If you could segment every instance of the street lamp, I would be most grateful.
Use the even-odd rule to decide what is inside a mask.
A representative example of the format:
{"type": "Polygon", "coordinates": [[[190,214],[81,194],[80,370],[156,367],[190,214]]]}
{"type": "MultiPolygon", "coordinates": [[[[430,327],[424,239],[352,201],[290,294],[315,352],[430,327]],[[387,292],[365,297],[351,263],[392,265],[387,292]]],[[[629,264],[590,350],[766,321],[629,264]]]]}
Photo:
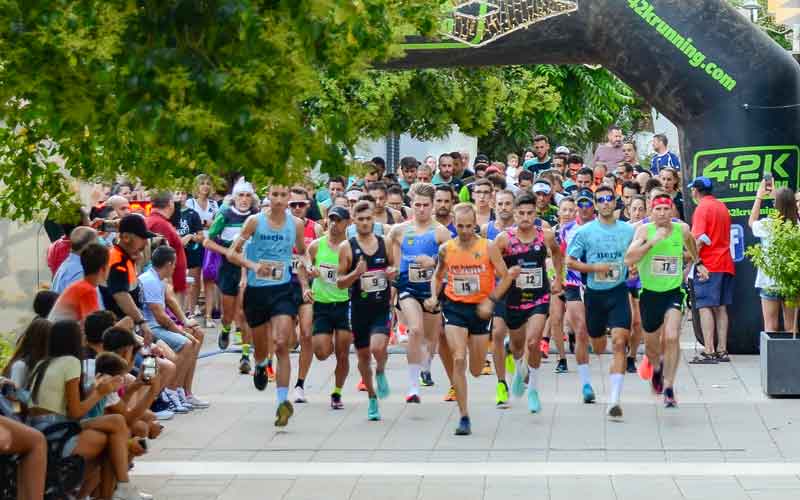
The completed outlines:
{"type": "Polygon", "coordinates": [[[752,23],[757,23],[758,19],[759,13],[762,8],[757,0],[745,0],[742,5],[741,8],[748,11],[750,19],[752,23]]]}

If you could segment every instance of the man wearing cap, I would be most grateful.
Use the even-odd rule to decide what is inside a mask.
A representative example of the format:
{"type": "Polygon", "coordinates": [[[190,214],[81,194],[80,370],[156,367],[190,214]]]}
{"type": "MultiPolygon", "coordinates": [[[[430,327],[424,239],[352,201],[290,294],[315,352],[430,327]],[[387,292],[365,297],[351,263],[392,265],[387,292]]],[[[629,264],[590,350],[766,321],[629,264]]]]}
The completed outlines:
{"type": "Polygon", "coordinates": [[[533,140],[533,147],[534,157],[524,163],[523,167],[533,173],[535,178],[542,172],[551,168],[552,168],[552,160],[549,155],[550,151],[550,146],[549,139],[544,135],[536,135],[533,140]]]}
{"type": "Polygon", "coordinates": [[[127,316],[131,317],[138,330],[140,329],[145,345],[149,345],[153,340],[152,332],[148,326],[140,309],[140,289],[136,272],[136,262],[140,259],[149,239],[157,236],[147,229],[145,219],[137,214],[131,214],[122,218],[119,225],[119,237],[117,243],[112,247],[109,257],[109,272],[106,284],[101,290],[104,305],[119,318],[127,316]]]}
{"type": "Polygon", "coordinates": [[[313,318],[312,342],[314,354],[318,360],[323,361],[335,352],[336,356],[336,364],[334,379],[334,388],[331,394],[331,408],[335,410],[342,409],[341,392],[349,370],[349,347],[352,342],[349,314],[349,296],[348,289],[340,289],[337,285],[339,262],[338,246],[344,241],[347,227],[350,222],[350,212],[346,208],[335,206],[328,211],[328,229],[325,235],[311,243],[308,249],[309,260],[312,264],[312,274],[313,318]]]}
{"type": "Polygon", "coordinates": [[[732,304],[733,296],[735,268],[730,252],[730,234],[731,220],[727,206],[712,195],[713,187],[711,179],[704,177],[698,177],[688,186],[691,190],[692,199],[697,203],[692,219],[692,233],[696,240],[700,258],[695,267],[694,280],[695,305],[699,310],[705,350],[692,361],[696,363],[709,364],[729,361],[727,350],[728,318],[727,306],[732,304]],[[716,350],[714,345],[715,333],[717,341],[716,350]]]}
{"type": "Polygon", "coordinates": [[[410,187],[416,180],[419,163],[414,157],[403,157],[400,162],[400,170],[401,176],[398,181],[403,190],[404,193],[407,193],[410,187]]]}
{"type": "Polygon", "coordinates": [[[480,154],[476,157],[475,168],[475,173],[472,175],[467,175],[470,171],[466,170],[461,178],[464,185],[460,190],[458,194],[459,200],[466,202],[472,202],[473,198],[472,194],[474,187],[474,182],[479,179],[488,177],[489,160],[487,156],[480,154]]]}
{"type": "Polygon", "coordinates": [[[539,178],[534,184],[532,190],[536,198],[536,217],[545,221],[553,228],[558,222],[558,208],[552,205],[552,200],[553,196],[551,183],[547,179],[539,178]]]}

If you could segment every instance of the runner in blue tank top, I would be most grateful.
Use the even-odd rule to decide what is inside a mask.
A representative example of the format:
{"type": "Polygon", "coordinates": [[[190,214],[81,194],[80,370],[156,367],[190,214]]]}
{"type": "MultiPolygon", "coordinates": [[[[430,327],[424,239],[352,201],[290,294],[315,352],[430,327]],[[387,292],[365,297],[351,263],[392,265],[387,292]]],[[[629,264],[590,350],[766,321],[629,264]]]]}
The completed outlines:
{"type": "MultiPolygon", "coordinates": [[[[432,278],[440,245],[451,239],[449,230],[432,219],[433,202],[435,189],[431,184],[417,183],[409,193],[413,200],[414,220],[393,226],[387,241],[394,262],[399,262],[399,275],[395,285],[398,292],[399,307],[409,331],[409,339],[407,353],[410,388],[406,400],[411,403],[419,403],[419,380],[422,367],[428,357],[422,348],[423,336],[429,346],[433,345],[439,334],[441,323],[440,311],[428,311],[423,309],[423,303],[430,295],[432,278]]],[[[449,352],[442,352],[443,359],[449,359],[449,352]]]]}
{"type": "MultiPolygon", "coordinates": [[[[287,212],[289,190],[286,186],[272,185],[269,191],[270,209],[248,218],[240,234],[229,248],[228,259],[247,270],[247,285],[244,295],[244,310],[246,319],[254,334],[256,367],[254,375],[254,385],[259,390],[264,390],[268,381],[266,370],[267,362],[267,340],[270,333],[274,334],[274,349],[278,361],[277,378],[277,399],[276,426],[285,426],[293,413],[292,405],[288,400],[288,387],[291,373],[288,340],[293,330],[293,319],[297,314],[297,303],[293,295],[291,280],[291,267],[293,248],[302,254],[306,253],[303,222],[287,212]]],[[[305,299],[310,299],[306,269],[301,265],[297,270],[300,285],[305,299]]]]}

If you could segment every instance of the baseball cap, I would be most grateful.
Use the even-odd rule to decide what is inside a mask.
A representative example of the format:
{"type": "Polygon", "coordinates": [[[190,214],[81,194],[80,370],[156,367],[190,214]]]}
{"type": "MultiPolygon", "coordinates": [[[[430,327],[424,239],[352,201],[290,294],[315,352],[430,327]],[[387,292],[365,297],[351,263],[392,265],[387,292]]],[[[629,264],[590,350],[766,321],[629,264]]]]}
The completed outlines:
{"type": "Polygon", "coordinates": [[[690,188],[706,189],[707,190],[712,189],[713,185],[711,180],[707,177],[701,176],[694,179],[687,187],[690,188]]]}
{"type": "Polygon", "coordinates": [[[350,215],[349,210],[343,207],[337,205],[330,208],[328,212],[328,218],[336,218],[340,220],[350,220],[350,215]]]}
{"type": "Polygon", "coordinates": [[[559,146],[555,149],[555,153],[558,154],[564,154],[569,155],[570,153],[570,149],[565,146],[559,146]]]}
{"type": "Polygon", "coordinates": [[[495,173],[501,173],[501,171],[498,167],[494,166],[489,166],[486,170],[486,175],[494,174],[495,173]]]}
{"type": "Polygon", "coordinates": [[[121,234],[128,233],[146,239],[152,238],[158,236],[154,233],[150,232],[147,228],[145,220],[141,215],[135,214],[131,214],[122,218],[120,222],[118,232],[121,234]]]}
{"type": "Polygon", "coordinates": [[[537,193],[541,192],[542,193],[549,194],[552,190],[552,189],[549,183],[544,182],[540,181],[538,181],[533,185],[532,189],[533,193],[537,193]]]}
{"type": "Polygon", "coordinates": [[[351,190],[346,193],[346,199],[354,201],[358,201],[359,199],[363,194],[363,192],[358,190],[351,190]]]}
{"type": "Polygon", "coordinates": [[[581,201],[579,200],[585,199],[593,202],[594,200],[594,194],[591,190],[587,189],[582,189],[577,193],[576,197],[576,201],[581,201]]]}
{"type": "Polygon", "coordinates": [[[475,159],[474,164],[475,165],[482,164],[486,164],[487,166],[490,162],[488,156],[487,156],[483,154],[478,154],[475,159]]]}

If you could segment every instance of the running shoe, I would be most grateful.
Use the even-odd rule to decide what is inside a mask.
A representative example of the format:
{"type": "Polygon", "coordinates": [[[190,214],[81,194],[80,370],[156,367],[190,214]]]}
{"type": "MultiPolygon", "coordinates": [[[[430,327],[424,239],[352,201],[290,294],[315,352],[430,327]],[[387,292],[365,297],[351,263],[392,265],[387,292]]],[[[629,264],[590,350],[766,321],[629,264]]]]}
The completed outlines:
{"type": "Polygon", "coordinates": [[[456,393],[454,387],[451,386],[444,398],[445,403],[446,402],[452,402],[457,401],[456,393]]]}
{"type": "Polygon", "coordinates": [[[227,350],[230,344],[230,325],[226,327],[224,325],[220,331],[218,337],[218,346],[222,351],[227,350]]]}
{"type": "Polygon", "coordinates": [[[590,404],[595,402],[595,394],[591,385],[589,384],[584,384],[582,391],[583,400],[585,404],[590,404]]]}
{"type": "Polygon", "coordinates": [[[509,397],[508,389],[507,385],[505,381],[498,381],[496,389],[496,407],[501,409],[505,409],[509,407],[508,401],[509,397]]]}
{"type": "Polygon", "coordinates": [[[176,390],[182,405],[191,411],[195,409],[194,405],[189,400],[186,393],[184,388],[178,387],[176,390]]]}
{"type": "Polygon", "coordinates": [[[568,371],[568,367],[566,358],[560,358],[556,366],[554,371],[559,374],[562,373],[567,373],[568,371]]]}
{"type": "Polygon", "coordinates": [[[516,398],[520,398],[524,394],[525,390],[526,379],[527,373],[523,373],[522,374],[523,370],[519,370],[514,373],[512,381],[511,391],[512,395],[516,398]]]}
{"type": "Polygon", "coordinates": [[[623,412],[620,404],[617,403],[609,407],[607,414],[609,418],[615,420],[622,419],[623,415],[623,412]]]}
{"type": "Polygon", "coordinates": [[[380,415],[378,402],[377,398],[370,398],[368,406],[368,421],[378,421],[382,419],[380,415]]]}
{"type": "Polygon", "coordinates": [[[181,402],[177,392],[169,389],[165,389],[162,392],[168,403],[170,411],[176,414],[184,414],[189,413],[190,409],[184,406],[181,402]]]}
{"type": "Polygon", "coordinates": [[[330,404],[332,409],[336,410],[340,410],[344,408],[344,405],[341,399],[341,394],[336,393],[332,393],[331,396],[331,402],[330,404]]]}
{"type": "Polygon", "coordinates": [[[275,381],[275,372],[273,367],[272,364],[268,364],[266,368],[267,376],[268,374],[269,381],[275,381]]]}
{"type": "Polygon", "coordinates": [[[505,355],[505,368],[507,373],[510,374],[514,374],[514,373],[516,369],[514,362],[513,356],[510,352],[505,355]]]}
{"type": "Polygon", "coordinates": [[[541,405],[538,393],[538,391],[534,389],[528,389],[528,408],[531,413],[539,413],[541,410],[541,405]]]}
{"type": "Polygon", "coordinates": [[[662,394],[664,389],[663,384],[663,374],[660,368],[659,370],[654,370],[652,375],[651,382],[652,389],[655,394],[662,394]]]}
{"type": "Polygon", "coordinates": [[[254,371],[253,379],[254,385],[258,391],[262,391],[266,388],[269,380],[266,371],[266,367],[257,364],[254,371]]]}
{"type": "Polygon", "coordinates": [[[377,372],[376,375],[376,391],[378,398],[382,399],[386,399],[390,393],[390,389],[389,385],[388,380],[384,372],[377,372]]]}
{"type": "Polygon", "coordinates": [[[488,359],[484,361],[486,362],[485,363],[481,373],[483,375],[491,375],[494,373],[493,372],[490,361],[488,359]]]}
{"type": "Polygon", "coordinates": [[[674,394],[674,389],[670,387],[664,389],[664,404],[665,408],[677,408],[677,401],[674,394]]]}
{"type": "Polygon", "coordinates": [[[469,417],[463,416],[460,420],[459,425],[455,431],[455,435],[460,436],[471,435],[471,425],[469,417]]]}
{"type": "Polygon", "coordinates": [[[235,345],[241,345],[242,343],[242,333],[240,329],[237,329],[234,333],[233,331],[232,340],[232,344],[235,345]]]}
{"type": "Polygon", "coordinates": [[[191,404],[193,408],[198,408],[202,409],[209,408],[210,404],[208,401],[199,399],[196,395],[192,394],[188,396],[187,401],[191,404]]]}
{"type": "Polygon", "coordinates": [[[644,355],[637,369],[637,371],[641,379],[645,381],[651,381],[653,374],[653,367],[648,357],[644,355]]]}
{"type": "Polygon", "coordinates": [[[361,392],[366,392],[367,390],[367,388],[362,378],[358,383],[357,386],[357,390],[361,392]]]}
{"type": "Polygon", "coordinates": [[[239,370],[240,374],[245,374],[245,375],[249,374],[251,370],[251,366],[250,361],[248,356],[243,355],[240,360],[239,366],[239,370]]]}
{"type": "Polygon", "coordinates": [[[627,357],[627,364],[626,369],[627,373],[633,374],[637,373],[637,368],[634,357],[627,357]]]}
{"type": "Polygon", "coordinates": [[[549,356],[549,341],[543,339],[540,341],[539,348],[543,359],[547,359],[549,356]]]}
{"type": "Polygon", "coordinates": [[[415,394],[411,394],[406,397],[406,403],[415,403],[417,404],[421,403],[419,396],[415,394]]]}
{"type": "Polygon", "coordinates": [[[568,341],[570,352],[570,353],[574,354],[575,352],[575,344],[576,342],[574,333],[570,332],[568,335],[568,341]]]}
{"type": "Polygon", "coordinates": [[[306,403],[307,401],[305,397],[304,390],[304,388],[297,386],[295,386],[294,391],[294,403],[306,403]]]}
{"type": "Polygon", "coordinates": [[[420,374],[420,384],[425,387],[429,387],[434,385],[431,374],[429,371],[421,371],[420,374]]]}
{"type": "Polygon", "coordinates": [[[293,414],[293,406],[289,401],[285,401],[279,405],[276,412],[276,417],[274,425],[277,427],[283,427],[287,425],[289,419],[293,414]]]}

